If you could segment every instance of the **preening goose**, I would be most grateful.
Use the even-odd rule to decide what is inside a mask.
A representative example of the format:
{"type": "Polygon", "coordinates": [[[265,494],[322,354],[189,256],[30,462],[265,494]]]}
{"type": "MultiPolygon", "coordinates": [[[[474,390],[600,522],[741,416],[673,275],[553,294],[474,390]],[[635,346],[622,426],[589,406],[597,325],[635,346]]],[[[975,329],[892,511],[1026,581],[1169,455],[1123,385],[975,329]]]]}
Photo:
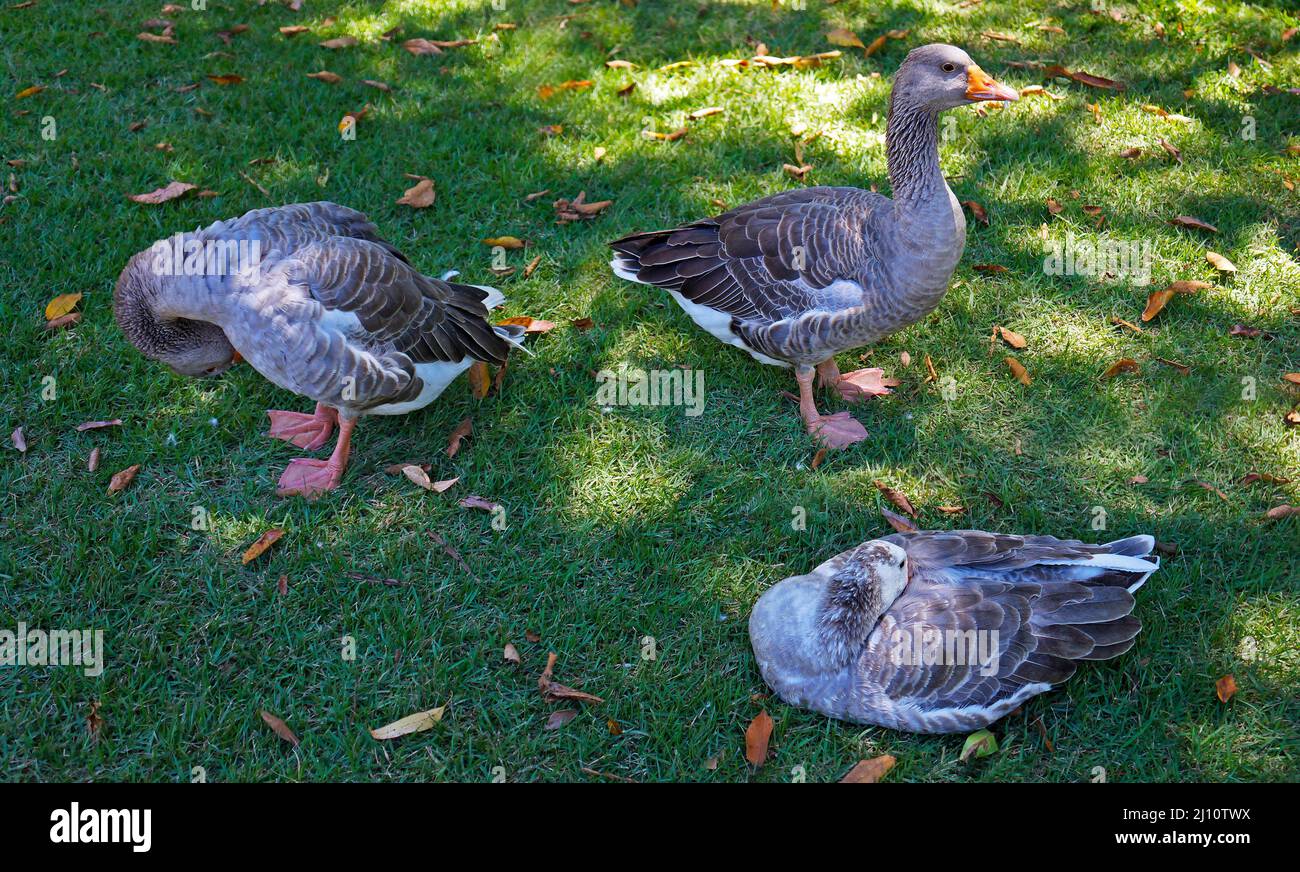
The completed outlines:
{"type": "Polygon", "coordinates": [[[1132,595],[1158,567],[1152,536],[1140,535],[1097,546],[1046,536],[1019,536],[964,530],[889,535],[839,554],[806,574],[785,579],[762,594],[749,620],[751,642],[763,678],[784,701],[839,719],[922,733],[960,732],[985,727],[1034,696],[1072,677],[1079,661],[1112,659],[1130,649],[1140,628],[1132,595]]]}
{"type": "Polygon", "coordinates": [[[352,431],[359,415],[400,414],[426,406],[475,361],[503,363],[511,346],[518,345],[522,329],[497,327],[487,321],[488,310],[505,300],[496,289],[435,279],[419,274],[361,213],[328,201],[254,210],[243,216],[162,241],[134,256],[119,276],[114,297],[115,318],[124,334],[145,356],[167,364],[180,374],[203,377],[218,375],[242,357],[272,383],[318,402],[312,415],[270,409],[270,435],[311,451],[325,446],[336,424],[340,432],[329,460],[294,459],[280,477],[278,494],[312,496],[338,486],[347,463],[352,431]]]}
{"type": "Polygon", "coordinates": [[[672,229],[632,234],[609,244],[616,251],[610,267],[622,278],[665,288],[700,326],[726,343],[740,347],[763,363],[794,367],[800,390],[800,411],[808,431],[825,444],[838,448],[867,437],[864,427],[846,412],[822,417],[811,395],[813,374],[850,401],[888,392],[878,368],[840,375],[833,354],[868,344],[918,321],[937,306],[946,290],[965,243],[965,221],[961,207],[944,180],[938,158],[938,116],[941,111],[977,101],[1018,99],[1018,93],[989,78],[960,48],[935,43],[911,51],[897,72],[892,90],[886,137],[888,171],[894,199],[851,187],[813,187],[788,191],[751,202],[723,214],[672,229]]]}

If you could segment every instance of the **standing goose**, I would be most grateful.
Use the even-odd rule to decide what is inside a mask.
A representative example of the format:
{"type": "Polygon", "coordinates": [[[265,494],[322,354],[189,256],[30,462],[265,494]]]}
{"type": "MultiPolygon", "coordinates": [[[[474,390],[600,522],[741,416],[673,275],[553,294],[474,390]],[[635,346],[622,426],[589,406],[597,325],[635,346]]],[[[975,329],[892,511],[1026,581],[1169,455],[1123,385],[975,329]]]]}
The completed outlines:
{"type": "Polygon", "coordinates": [[[1098,546],[1046,536],[1018,536],[965,530],[896,534],[865,543],[828,560],[808,574],[787,578],[762,594],[748,623],[752,645],[762,676],[783,701],[839,719],[922,733],[951,733],[982,728],[1073,675],[1078,661],[1111,659],[1129,650],[1141,626],[1132,614],[1135,592],[1158,567],[1152,536],[1140,535],[1098,546]]]}
{"type": "Polygon", "coordinates": [[[808,431],[829,447],[842,447],[867,437],[864,427],[846,412],[820,416],[812,398],[813,373],[851,402],[887,392],[879,368],[839,374],[833,355],[869,344],[920,320],[940,303],[965,245],[965,221],[960,205],[943,178],[938,155],[938,116],[941,111],[978,101],[1019,99],[1017,92],[992,80],[960,48],[934,43],[911,51],[897,72],[891,96],[886,141],[888,171],[894,199],[851,187],[810,187],[768,196],[714,217],[667,230],[632,234],[609,244],[616,251],[610,267],[622,278],[666,288],[697,324],[724,342],[742,348],[763,363],[794,367],[800,390],[800,412],[808,431]]]}
{"type": "Polygon", "coordinates": [[[241,358],[277,386],[317,401],[314,414],[270,410],[270,435],[311,451],[324,447],[337,423],[338,439],[329,460],[293,459],[279,480],[278,494],[311,496],[338,487],[348,460],[351,434],[359,415],[400,414],[425,407],[475,361],[502,364],[523,333],[519,328],[494,327],[486,320],[489,309],[505,300],[498,290],[430,278],[416,271],[361,213],[327,201],[253,210],[240,217],[160,242],[133,257],[119,277],[114,296],[115,318],[125,336],[147,357],[161,361],[180,374],[201,377],[217,376],[241,358]],[[232,269],[224,257],[244,252],[232,269]],[[199,253],[181,262],[175,251],[199,253]]]}

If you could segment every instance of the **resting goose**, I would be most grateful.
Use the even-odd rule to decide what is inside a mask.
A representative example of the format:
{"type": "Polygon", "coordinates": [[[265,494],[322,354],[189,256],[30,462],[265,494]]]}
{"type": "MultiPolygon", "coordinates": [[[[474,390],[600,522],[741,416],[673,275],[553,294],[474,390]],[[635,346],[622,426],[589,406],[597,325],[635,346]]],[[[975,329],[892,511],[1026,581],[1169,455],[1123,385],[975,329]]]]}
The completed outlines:
{"type": "Polygon", "coordinates": [[[897,72],[891,97],[886,139],[888,171],[894,199],[852,187],[809,187],[768,196],[717,216],[670,229],[629,235],[611,243],[613,272],[625,279],[666,288],[697,324],[726,343],[742,348],[763,363],[794,367],[800,390],[800,413],[809,432],[828,446],[841,447],[866,438],[866,430],[846,412],[822,417],[811,395],[813,374],[851,401],[889,392],[878,368],[839,374],[834,354],[872,343],[921,319],[940,303],[965,244],[965,221],[961,207],[944,180],[938,157],[938,116],[941,111],[977,101],[1018,99],[1018,93],[992,80],[960,48],[934,43],[911,51],[897,72]]]}
{"type": "Polygon", "coordinates": [[[274,384],[318,402],[311,415],[270,409],[270,435],[311,451],[326,445],[337,423],[338,439],[329,460],[295,458],[281,475],[278,494],[313,496],[338,486],[347,463],[353,427],[360,415],[405,413],[426,406],[475,361],[503,364],[511,345],[518,345],[522,329],[495,327],[486,320],[489,309],[505,300],[496,289],[430,278],[416,271],[399,251],[383,239],[362,213],[328,201],[260,209],[157,244],[133,257],[119,277],[114,296],[115,317],[123,333],[146,357],[166,363],[179,374],[202,377],[217,376],[241,358],[274,384]],[[234,270],[204,252],[236,252],[241,242],[246,253],[234,270]],[[193,261],[171,258],[172,251],[201,252],[193,261]]]}
{"type": "Polygon", "coordinates": [[[808,573],[780,581],[760,597],[749,620],[751,642],[763,678],[783,701],[839,719],[922,733],[950,733],[982,728],[1073,675],[1079,661],[1112,659],[1130,649],[1140,628],[1132,595],[1158,567],[1152,536],[1140,535],[1097,546],[1046,536],[1003,535],[971,530],[893,534],[839,554],[808,573]]]}

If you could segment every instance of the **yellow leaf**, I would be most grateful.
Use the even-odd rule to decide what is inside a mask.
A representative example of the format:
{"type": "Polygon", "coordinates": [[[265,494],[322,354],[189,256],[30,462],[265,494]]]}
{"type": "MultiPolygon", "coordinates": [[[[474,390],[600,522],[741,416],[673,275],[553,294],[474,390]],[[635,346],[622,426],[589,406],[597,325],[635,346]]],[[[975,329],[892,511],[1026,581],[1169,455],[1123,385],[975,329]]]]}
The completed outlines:
{"type": "Polygon", "coordinates": [[[377,740],[387,740],[430,729],[435,725],[440,722],[447,707],[446,705],[410,715],[380,728],[369,730],[372,737],[377,740]]]}
{"type": "Polygon", "coordinates": [[[46,88],[42,85],[33,85],[19,92],[15,95],[15,99],[23,99],[39,93],[46,88]]]}
{"type": "Polygon", "coordinates": [[[1231,261],[1216,252],[1210,251],[1206,253],[1206,260],[1217,269],[1226,272],[1236,272],[1237,268],[1231,261]]]}
{"type": "Polygon", "coordinates": [[[826,38],[831,44],[839,46],[865,48],[864,44],[858,36],[852,31],[845,28],[835,28],[826,34],[826,38]]]}
{"type": "Polygon", "coordinates": [[[243,554],[242,563],[246,565],[262,554],[286,532],[281,528],[272,528],[261,535],[243,554]]]}
{"type": "Polygon", "coordinates": [[[47,321],[53,320],[71,312],[82,298],[82,293],[60,294],[49,301],[45,309],[45,316],[47,321]]]}
{"type": "Polygon", "coordinates": [[[514,236],[502,236],[483,239],[481,243],[494,247],[499,246],[503,248],[513,250],[523,248],[526,243],[514,236]]]}
{"type": "Polygon", "coordinates": [[[872,759],[860,761],[841,779],[840,783],[876,783],[896,764],[896,758],[891,755],[883,755],[872,759]]]}

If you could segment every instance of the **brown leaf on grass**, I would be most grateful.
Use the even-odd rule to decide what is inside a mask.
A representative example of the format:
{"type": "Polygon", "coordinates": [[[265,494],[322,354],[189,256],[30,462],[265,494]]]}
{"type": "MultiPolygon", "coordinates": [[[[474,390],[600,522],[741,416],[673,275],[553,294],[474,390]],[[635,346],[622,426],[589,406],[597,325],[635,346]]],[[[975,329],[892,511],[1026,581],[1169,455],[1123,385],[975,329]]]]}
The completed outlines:
{"type": "Polygon", "coordinates": [[[305,32],[310,32],[310,27],[302,25],[279,26],[279,32],[287,38],[291,38],[305,32]]]}
{"type": "Polygon", "coordinates": [[[388,740],[430,729],[441,721],[447,707],[446,705],[413,714],[381,727],[368,730],[375,740],[388,740]]]}
{"type": "Polygon", "coordinates": [[[173,45],[177,44],[176,39],[169,35],[163,34],[156,34],[145,31],[137,34],[137,39],[147,42],[173,45]]]}
{"type": "Polygon", "coordinates": [[[495,247],[500,247],[509,250],[515,250],[524,248],[526,243],[518,238],[513,236],[502,236],[498,237],[492,237],[481,240],[483,244],[495,247]]]}
{"type": "Polygon", "coordinates": [[[896,764],[896,758],[891,755],[882,755],[875,758],[860,761],[841,779],[839,783],[877,783],[896,764]]]}
{"type": "Polygon", "coordinates": [[[507,662],[513,663],[517,665],[522,665],[521,657],[516,647],[511,643],[507,643],[504,648],[502,654],[503,659],[507,662]]]}
{"type": "Polygon", "coordinates": [[[1046,203],[1046,207],[1050,214],[1055,215],[1060,213],[1065,208],[1058,201],[1052,198],[1047,198],[1046,203]]]}
{"type": "Polygon", "coordinates": [[[129,195],[129,199],[137,203],[153,205],[164,203],[182,196],[198,187],[197,185],[172,180],[168,185],[143,194],[129,195]]]}
{"type": "Polygon", "coordinates": [[[935,506],[936,510],[944,514],[954,515],[963,513],[966,511],[965,507],[960,505],[948,506],[940,505],[942,506],[935,506]]]}
{"type": "Polygon", "coordinates": [[[642,136],[646,138],[659,141],[672,142],[683,138],[689,133],[688,128],[684,127],[679,128],[667,133],[647,129],[642,131],[642,136]]]}
{"type": "Polygon", "coordinates": [[[92,473],[97,471],[99,465],[101,452],[100,448],[97,446],[92,449],[87,462],[87,470],[92,473]]]}
{"type": "Polygon", "coordinates": [[[277,595],[284,596],[288,594],[289,586],[289,580],[287,574],[281,574],[278,579],[277,584],[277,595]]]}
{"type": "Polygon", "coordinates": [[[1210,483],[1199,480],[1190,480],[1186,483],[1196,485],[1208,491],[1217,495],[1222,501],[1228,501],[1229,497],[1222,490],[1210,483]]]}
{"type": "Polygon", "coordinates": [[[1292,506],[1288,504],[1283,504],[1267,510],[1264,514],[1264,517],[1269,520],[1280,520],[1292,516],[1300,515],[1300,506],[1292,506]]]}
{"type": "Polygon", "coordinates": [[[802,181],[813,168],[813,166],[808,164],[804,164],[797,166],[787,163],[783,163],[782,169],[790,176],[798,180],[802,181]]]}
{"type": "Polygon", "coordinates": [[[1175,369],[1184,377],[1190,375],[1191,368],[1187,365],[1171,360],[1160,357],[1152,358],[1157,362],[1175,369]]]}
{"type": "Polygon", "coordinates": [[[882,507],[881,508],[881,514],[895,531],[902,533],[918,532],[918,527],[907,518],[882,507]]]}
{"type": "Polygon", "coordinates": [[[1207,261],[1217,269],[1224,272],[1236,272],[1237,268],[1232,262],[1222,255],[1212,251],[1208,251],[1205,256],[1207,261]]]}
{"type": "Polygon", "coordinates": [[[407,205],[413,208],[427,208],[432,205],[435,199],[435,193],[433,181],[427,178],[421,180],[414,186],[406,190],[403,196],[395,202],[399,205],[407,205]]]}
{"type": "Polygon", "coordinates": [[[1239,485],[1246,486],[1259,482],[1271,484],[1289,484],[1292,480],[1283,478],[1267,473],[1250,472],[1239,481],[1239,485]]]}
{"type": "Polygon", "coordinates": [[[449,436],[446,451],[448,458],[453,458],[460,451],[463,440],[471,434],[473,429],[471,417],[464,417],[453,430],[449,436]]]}
{"type": "Polygon", "coordinates": [[[281,739],[296,747],[300,744],[299,739],[281,718],[263,709],[260,713],[262,719],[281,739]]]}
{"type": "Polygon", "coordinates": [[[913,518],[917,518],[917,512],[906,495],[901,491],[887,485],[876,479],[873,483],[889,502],[906,514],[913,518]]]}
{"type": "Polygon", "coordinates": [[[1162,138],[1158,142],[1161,148],[1179,163],[1183,162],[1180,150],[1166,139],[1162,138]]]}
{"type": "Polygon", "coordinates": [[[224,45],[230,45],[233,37],[248,31],[251,27],[246,24],[237,24],[227,29],[216,32],[216,36],[223,41],[224,45]]]}
{"type": "Polygon", "coordinates": [[[1230,336],[1254,339],[1258,338],[1273,339],[1274,335],[1259,328],[1242,324],[1234,324],[1228,331],[1230,336]]]}
{"type": "Polygon", "coordinates": [[[605,67],[612,69],[633,69],[637,68],[637,65],[629,61],[620,59],[605,61],[605,67]]]}
{"type": "Polygon", "coordinates": [[[1287,373],[1282,376],[1282,380],[1296,385],[1300,385],[1300,373],[1287,373]]]}
{"type": "Polygon", "coordinates": [[[761,767],[766,762],[770,740],[774,724],[772,719],[766,710],[762,710],[751,722],[745,731],[745,755],[748,762],[755,767],[761,767]]]}
{"type": "Polygon", "coordinates": [[[816,451],[810,463],[810,470],[815,471],[822,463],[827,453],[827,448],[823,447],[816,451]]]}
{"type": "Polygon", "coordinates": [[[321,71],[306,74],[307,77],[322,81],[331,84],[337,84],[342,81],[342,77],[328,70],[321,70],[321,71]]]}
{"type": "Polygon", "coordinates": [[[45,308],[45,317],[48,322],[61,317],[72,311],[83,297],[81,293],[60,294],[49,301],[45,308]]]}
{"type": "Polygon", "coordinates": [[[90,430],[107,428],[110,427],[121,426],[123,420],[119,419],[111,419],[113,420],[90,421],[77,425],[75,429],[78,432],[84,432],[90,430]]]}
{"type": "Polygon", "coordinates": [[[1109,379],[1113,378],[1121,373],[1136,373],[1140,371],[1140,366],[1134,359],[1125,357],[1118,360],[1105,370],[1101,377],[1104,379],[1109,379]]]}
{"type": "Polygon", "coordinates": [[[1180,280],[1172,283],[1163,289],[1151,292],[1148,297],[1147,305],[1141,317],[1142,322],[1147,322],[1155,318],[1165,307],[1175,294],[1190,294],[1213,287],[1210,283],[1197,280],[1180,280]]]}
{"type": "Polygon", "coordinates": [[[487,363],[480,361],[475,361],[468,371],[468,378],[471,389],[471,395],[476,399],[482,399],[486,397],[491,383],[487,363]]]}
{"type": "Polygon", "coordinates": [[[492,500],[476,495],[472,494],[458,501],[461,508],[484,510],[482,511],[492,512],[499,508],[500,504],[492,500]]]}
{"type": "Polygon", "coordinates": [[[552,124],[550,125],[545,125],[538,128],[539,133],[545,136],[557,136],[563,133],[563,126],[558,124],[552,124]]]}
{"type": "Polygon", "coordinates": [[[1003,358],[1015,378],[1021,383],[1026,386],[1031,385],[1032,379],[1023,365],[1013,357],[1009,356],[1003,358]]]}
{"type": "Polygon", "coordinates": [[[418,465],[404,465],[400,471],[405,477],[422,488],[437,493],[445,492],[459,481],[459,477],[434,482],[423,468],[418,465]]]}
{"type": "Polygon", "coordinates": [[[135,464],[114,474],[111,479],[108,489],[109,493],[121,492],[129,486],[133,481],[141,468],[141,464],[135,464]]]}
{"type": "Polygon", "coordinates": [[[842,47],[848,47],[867,48],[861,40],[854,32],[845,28],[834,28],[826,34],[827,41],[834,45],[842,47]]]}
{"type": "Polygon", "coordinates": [[[974,264],[972,268],[976,271],[991,274],[999,274],[1008,272],[1008,268],[998,264],[990,264],[983,263],[979,264],[974,264]]]}
{"type": "Polygon", "coordinates": [[[864,56],[869,57],[878,52],[886,44],[887,36],[883,34],[873,39],[871,43],[864,48],[864,56]]]}
{"type": "Polygon", "coordinates": [[[985,225],[989,225],[989,219],[986,210],[978,202],[971,200],[966,201],[962,201],[961,205],[965,206],[971,211],[972,215],[976,220],[985,225]]]}
{"type": "Polygon", "coordinates": [[[442,49],[437,46],[434,42],[423,38],[411,38],[402,43],[402,48],[412,54],[417,56],[426,55],[438,55],[443,53],[442,49]]]}
{"type": "Polygon", "coordinates": [[[555,328],[556,325],[552,322],[533,318],[528,316],[515,316],[517,317],[506,318],[496,323],[502,326],[509,326],[514,325],[524,327],[525,333],[545,333],[555,328]]]}
{"type": "Polygon", "coordinates": [[[541,639],[541,635],[534,630],[525,628],[525,636],[526,640],[531,643],[538,643],[541,639]]]}
{"type": "Polygon", "coordinates": [[[553,679],[554,668],[559,656],[554,652],[549,652],[546,665],[538,681],[539,689],[547,702],[555,702],[563,700],[595,704],[604,703],[603,698],[557,683],[553,679]]]}
{"type": "Polygon", "coordinates": [[[529,278],[535,271],[542,261],[542,255],[539,254],[532,259],[525,267],[522,274],[525,279],[529,278]]]}
{"type": "Polygon", "coordinates": [[[210,74],[206,77],[215,84],[225,86],[244,83],[245,79],[241,76],[237,74],[210,74]]]}
{"type": "Polygon", "coordinates": [[[585,332],[591,329],[595,326],[593,318],[588,317],[578,319],[574,319],[571,323],[571,326],[580,332],[585,332]]]}
{"type": "Polygon", "coordinates": [[[1177,215],[1167,223],[1176,226],[1198,229],[1213,233],[1217,233],[1219,228],[1193,216],[1185,215],[1177,215]]]}
{"type": "Polygon", "coordinates": [[[1127,484],[1145,484],[1149,482],[1149,480],[1146,476],[1138,474],[1128,480],[1127,484]]]}
{"type": "Polygon", "coordinates": [[[1238,689],[1234,676],[1229,674],[1221,677],[1215,683],[1215,690],[1216,696],[1221,703],[1226,703],[1237,693],[1238,689]]]}
{"type": "Polygon", "coordinates": [[[245,566],[264,553],[283,536],[285,531],[281,528],[271,528],[265,532],[251,545],[244,551],[241,561],[245,566]]]}
{"type": "Polygon", "coordinates": [[[11,433],[11,441],[15,449],[22,453],[26,453],[28,446],[23,429],[20,425],[11,433]]]}
{"type": "Polygon", "coordinates": [[[92,740],[98,740],[100,733],[105,722],[99,715],[101,704],[99,700],[92,700],[89,706],[89,711],[85,719],[88,732],[92,740]]]}
{"type": "Polygon", "coordinates": [[[545,84],[538,86],[537,91],[540,99],[546,100],[550,98],[560,91],[575,90],[579,90],[591,87],[594,81],[588,80],[569,80],[556,85],[545,84]]]}
{"type": "Polygon", "coordinates": [[[578,715],[578,711],[571,709],[563,709],[552,712],[549,716],[543,728],[548,731],[555,730],[560,728],[572,720],[578,715]]]}
{"type": "Polygon", "coordinates": [[[1137,147],[1132,147],[1121,150],[1118,154],[1119,157],[1127,159],[1135,159],[1141,155],[1141,149],[1137,147]]]}
{"type": "Polygon", "coordinates": [[[1000,338],[1011,347],[1018,350],[1026,348],[1027,342],[1023,336],[1006,328],[999,326],[994,326],[994,336],[1000,338]]]}
{"type": "Polygon", "coordinates": [[[1044,75],[1051,77],[1063,77],[1072,81],[1095,88],[1122,91],[1126,89],[1126,85],[1120,82],[1080,71],[1072,71],[1062,65],[1051,65],[1044,68],[1044,75]]]}
{"type": "Polygon", "coordinates": [[[581,191],[577,197],[572,200],[561,198],[554,201],[553,206],[557,216],[557,223],[562,224],[593,219],[612,204],[612,200],[599,201],[588,203],[585,198],[585,191],[581,191]]]}
{"type": "Polygon", "coordinates": [[[711,106],[706,107],[690,112],[687,116],[688,120],[695,121],[725,112],[724,107],[711,106]]]}
{"type": "Polygon", "coordinates": [[[1285,415],[1283,420],[1286,425],[1291,427],[1300,426],[1300,409],[1293,409],[1285,415]]]}
{"type": "Polygon", "coordinates": [[[45,86],[41,85],[33,85],[18,92],[15,96],[14,100],[21,100],[35,95],[45,90],[45,86]]]}
{"type": "Polygon", "coordinates": [[[359,42],[357,38],[350,36],[344,36],[328,39],[318,44],[322,47],[333,50],[349,47],[356,46],[359,42]]]}
{"type": "Polygon", "coordinates": [[[938,379],[937,372],[931,357],[928,353],[924,359],[924,361],[927,371],[926,383],[937,382],[938,379]]]}

